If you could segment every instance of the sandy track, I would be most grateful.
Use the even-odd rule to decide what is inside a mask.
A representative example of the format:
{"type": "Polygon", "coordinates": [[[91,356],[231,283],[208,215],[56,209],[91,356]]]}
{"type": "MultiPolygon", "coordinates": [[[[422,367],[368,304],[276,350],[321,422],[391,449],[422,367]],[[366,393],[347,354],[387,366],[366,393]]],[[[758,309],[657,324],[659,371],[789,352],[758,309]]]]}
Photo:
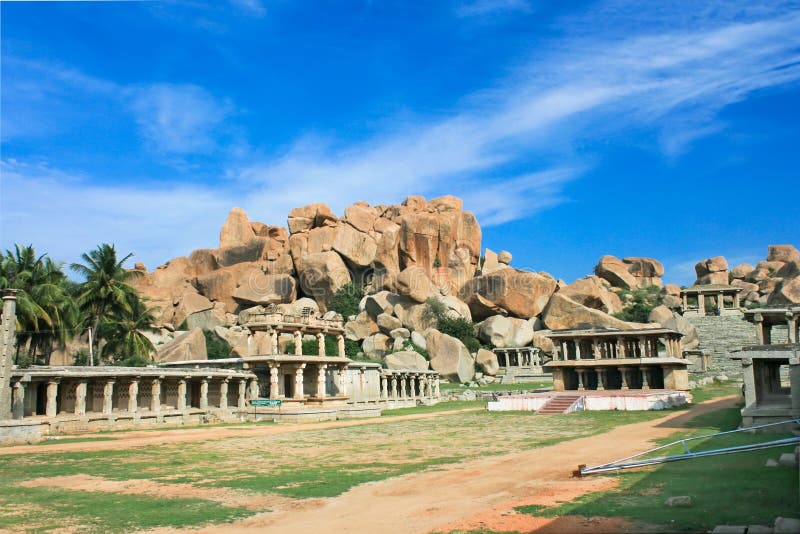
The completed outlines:
{"type": "MultiPolygon", "coordinates": [[[[615,482],[607,478],[570,479],[571,472],[579,463],[596,464],[647,449],[652,440],[670,435],[690,420],[703,413],[734,406],[738,399],[732,396],[697,405],[686,412],[674,413],[656,420],[622,426],[602,434],[569,441],[538,449],[469,461],[435,470],[398,477],[358,486],[338,497],[295,507],[290,510],[274,509],[271,513],[259,514],[232,524],[205,528],[201,532],[290,532],[296,533],[341,532],[428,532],[439,529],[492,527],[515,506],[523,504],[552,504],[558,501],[568,501],[585,493],[607,488],[615,482]]],[[[514,529],[526,531],[539,530],[543,531],[584,530],[588,532],[617,531],[625,525],[618,521],[580,522],[574,518],[551,520],[518,516],[514,521],[514,529]]]]}
{"type": "Polygon", "coordinates": [[[268,436],[311,430],[317,430],[389,423],[432,418],[460,413],[483,410],[483,408],[468,408],[462,409],[409,415],[318,423],[285,424],[260,426],[220,427],[142,431],[134,431],[118,433],[64,436],[81,438],[98,437],[116,438],[108,441],[95,441],[26,445],[0,447],[0,456],[16,454],[72,452],[87,452],[111,450],[121,450],[136,447],[168,445],[180,443],[226,439],[230,438],[268,436]]]}

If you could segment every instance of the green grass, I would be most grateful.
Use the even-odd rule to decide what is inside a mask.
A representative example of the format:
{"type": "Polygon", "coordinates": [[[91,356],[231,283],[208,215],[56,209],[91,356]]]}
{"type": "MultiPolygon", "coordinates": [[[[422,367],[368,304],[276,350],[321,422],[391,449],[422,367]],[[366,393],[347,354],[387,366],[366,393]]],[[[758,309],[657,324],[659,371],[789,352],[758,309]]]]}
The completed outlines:
{"type": "Polygon", "coordinates": [[[100,441],[113,441],[119,438],[111,437],[87,436],[88,437],[60,438],[52,439],[48,439],[37,444],[40,445],[49,445],[71,443],[93,442],[100,441]]]}
{"type": "MultiPolygon", "coordinates": [[[[617,474],[620,484],[615,490],[586,495],[573,502],[554,507],[528,506],[518,507],[518,511],[534,515],[552,517],[566,515],[622,517],[634,523],[654,525],[669,531],[682,532],[708,531],[718,524],[744,525],[755,524],[771,525],[776,516],[796,517],[798,513],[798,490],[796,469],[782,467],[764,468],[767,459],[776,458],[782,453],[792,451],[792,446],[730,455],[724,455],[664,464],[654,468],[646,468],[617,474]],[[691,496],[694,504],[687,508],[665,507],[664,502],[669,496],[691,496]]],[[[691,424],[692,430],[675,434],[661,443],[691,436],[702,435],[735,428],[741,420],[737,408],[713,412],[695,419],[691,424]]],[[[788,435],[742,434],[721,436],[689,443],[691,450],[705,450],[777,439],[788,435]]],[[[679,453],[683,449],[677,445],[665,454],[679,453]]]]}
{"type": "Polygon", "coordinates": [[[383,410],[381,413],[382,417],[416,414],[433,413],[445,411],[457,410],[470,408],[475,409],[486,409],[487,402],[482,400],[474,401],[459,401],[441,402],[434,405],[426,406],[421,406],[383,410]]]}
{"type": "Polygon", "coordinates": [[[732,382],[728,382],[718,383],[714,383],[691,390],[693,398],[693,403],[698,403],[724,396],[737,395],[741,395],[741,382],[732,382]]]}
{"type": "Polygon", "coordinates": [[[468,387],[462,384],[446,383],[441,383],[440,388],[442,391],[458,393],[468,390],[477,391],[515,391],[541,389],[548,389],[552,388],[552,380],[542,380],[540,381],[526,382],[511,384],[501,384],[498,382],[487,384],[482,386],[468,387]]]}

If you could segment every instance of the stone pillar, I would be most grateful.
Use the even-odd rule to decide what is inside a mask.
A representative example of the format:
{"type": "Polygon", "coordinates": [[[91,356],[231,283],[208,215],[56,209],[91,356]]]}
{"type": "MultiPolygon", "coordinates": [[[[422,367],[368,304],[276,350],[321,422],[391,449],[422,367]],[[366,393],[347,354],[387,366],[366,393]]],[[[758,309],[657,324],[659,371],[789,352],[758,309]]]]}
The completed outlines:
{"type": "Polygon", "coordinates": [[[187,383],[186,379],[179,379],[177,386],[177,396],[176,409],[181,412],[185,412],[187,407],[186,397],[187,393],[187,383]]]}
{"type": "Polygon", "coordinates": [[[326,397],[326,374],[327,364],[319,364],[318,366],[317,387],[316,397],[321,398],[326,397]]]}
{"type": "Polygon", "coordinates": [[[279,365],[273,363],[270,367],[270,380],[269,399],[276,399],[280,396],[279,373],[279,365]]]}
{"type": "Polygon", "coordinates": [[[337,340],[338,356],[343,358],[346,357],[345,344],[345,337],[341,334],[337,336],[337,340]]]}
{"type": "Polygon", "coordinates": [[[295,372],[295,389],[293,398],[300,400],[304,399],[304,382],[303,378],[304,370],[306,364],[301,364],[296,367],[295,372]]]}
{"type": "Polygon", "coordinates": [[[717,298],[717,306],[720,312],[720,315],[724,310],[724,293],[720,292],[717,298]]]}
{"type": "Polygon", "coordinates": [[[701,316],[705,316],[705,296],[702,292],[698,292],[698,311],[701,316]]]}
{"type": "Polygon", "coordinates": [[[646,357],[646,349],[645,344],[643,338],[639,337],[641,338],[637,338],[636,342],[639,349],[639,357],[642,358],[646,357]]]}
{"type": "Polygon", "coordinates": [[[642,377],[642,390],[648,390],[650,389],[647,378],[647,368],[641,366],[640,370],[642,377]]]}
{"type": "Polygon", "coordinates": [[[764,332],[763,325],[763,316],[757,312],[753,317],[753,321],[756,331],[757,340],[759,345],[765,344],[764,332]]]}
{"type": "Polygon", "coordinates": [[[567,361],[568,357],[568,346],[565,340],[561,340],[562,356],[562,361],[567,361]]]}
{"type": "Polygon", "coordinates": [[[734,309],[737,310],[741,307],[740,302],[740,291],[739,293],[738,291],[734,293],[734,309]]]}
{"type": "Polygon", "coordinates": [[[113,395],[115,380],[106,380],[104,385],[103,396],[103,406],[102,410],[104,414],[110,415],[113,410],[113,395]]]}
{"type": "Polygon", "coordinates": [[[12,384],[13,391],[12,398],[12,415],[14,419],[24,419],[24,409],[26,384],[21,381],[17,381],[12,384]]]}
{"type": "Polygon", "coordinates": [[[605,369],[601,368],[596,368],[595,371],[597,375],[597,391],[601,391],[605,390],[605,369]]]}
{"type": "Polygon", "coordinates": [[[246,379],[239,379],[238,386],[238,393],[237,406],[238,410],[246,410],[246,379]]]}
{"type": "Polygon", "coordinates": [[[271,354],[276,355],[280,353],[278,338],[278,333],[275,329],[270,332],[270,336],[271,354]]]}
{"type": "Polygon", "coordinates": [[[618,368],[618,369],[621,374],[621,390],[625,390],[629,389],[629,387],[627,381],[627,370],[622,367],[618,368]]]}
{"type": "Polygon", "coordinates": [[[586,372],[582,369],[576,369],[576,371],[578,378],[578,390],[581,391],[585,390],[584,381],[583,376],[584,378],[584,372],[586,372]]]}
{"type": "Polygon", "coordinates": [[[742,360],[744,388],[745,406],[746,407],[757,404],[757,397],[755,372],[755,368],[751,358],[743,358],[742,360]]]}
{"type": "Polygon", "coordinates": [[[74,411],[75,415],[85,415],[86,411],[87,384],[87,380],[79,380],[75,387],[75,402],[74,411]]]}
{"type": "Polygon", "coordinates": [[[407,396],[407,381],[405,373],[400,376],[400,398],[404,400],[407,396]]]}
{"type": "Polygon", "coordinates": [[[580,340],[575,338],[574,343],[576,351],[576,360],[578,360],[582,359],[581,356],[581,351],[580,340]]]}
{"type": "Polygon", "coordinates": [[[682,298],[682,306],[684,311],[686,311],[688,308],[688,303],[687,294],[682,292],[681,296],[682,298]]]}
{"type": "Polygon", "coordinates": [[[391,379],[392,399],[395,399],[394,400],[398,399],[397,382],[397,377],[393,374],[391,375],[391,379]]]}
{"type": "Polygon", "coordinates": [[[316,334],[318,345],[318,355],[321,356],[326,356],[325,347],[325,336],[323,333],[319,333],[317,334],[316,334]]]}
{"type": "Polygon", "coordinates": [[[381,385],[381,399],[385,400],[388,399],[388,378],[385,376],[381,375],[380,377],[381,385]]]}
{"type": "Polygon", "coordinates": [[[156,412],[160,412],[161,406],[161,380],[157,378],[152,380],[151,385],[151,411],[156,412]]]}
{"type": "Polygon", "coordinates": [[[438,375],[434,377],[435,394],[436,398],[440,398],[440,383],[438,375]]]}
{"type": "Polygon", "coordinates": [[[129,394],[128,408],[128,412],[132,413],[136,413],[138,410],[138,389],[139,383],[138,379],[133,379],[129,384],[128,394],[129,394]]]}
{"type": "Polygon", "coordinates": [[[346,382],[347,366],[341,366],[338,371],[339,386],[339,396],[346,397],[348,396],[347,391],[346,382]]]}
{"type": "Polygon", "coordinates": [[[295,331],[294,334],[295,352],[293,353],[297,356],[302,356],[302,333],[299,331],[295,331]]]}
{"type": "Polygon", "coordinates": [[[201,410],[206,411],[208,410],[208,397],[209,383],[208,378],[204,378],[201,380],[199,406],[201,410]]]}
{"type": "Polygon", "coordinates": [[[600,350],[600,347],[597,339],[592,339],[592,354],[594,359],[601,359],[602,357],[600,350]]]}
{"type": "Polygon", "coordinates": [[[624,338],[617,338],[616,342],[617,346],[617,358],[627,358],[626,343],[624,338]]]}
{"type": "Polygon", "coordinates": [[[798,343],[797,334],[797,317],[791,317],[787,319],[788,327],[788,342],[792,344],[798,343]]]}
{"type": "Polygon", "coordinates": [[[59,381],[57,380],[51,380],[47,382],[46,393],[46,407],[45,412],[47,417],[55,417],[57,414],[57,400],[59,381]]]}
{"type": "Polygon", "coordinates": [[[14,355],[16,351],[17,338],[16,333],[16,301],[18,290],[8,289],[3,292],[3,299],[2,320],[0,326],[0,420],[10,418],[12,414],[12,392],[11,379],[14,355]]]}
{"type": "Polygon", "coordinates": [[[219,408],[225,411],[228,407],[228,397],[229,379],[225,378],[220,382],[219,403],[219,408]]]}

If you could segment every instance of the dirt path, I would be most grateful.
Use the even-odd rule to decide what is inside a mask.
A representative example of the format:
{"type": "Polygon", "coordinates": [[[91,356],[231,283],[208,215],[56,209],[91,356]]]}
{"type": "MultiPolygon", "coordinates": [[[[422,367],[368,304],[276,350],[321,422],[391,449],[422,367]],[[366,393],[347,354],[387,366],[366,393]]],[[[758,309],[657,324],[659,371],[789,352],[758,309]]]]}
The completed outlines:
{"type": "Polygon", "coordinates": [[[432,418],[460,413],[483,410],[485,408],[468,408],[464,409],[376,418],[317,423],[284,424],[257,426],[202,427],[187,429],[153,430],[71,436],[64,437],[87,438],[100,437],[113,439],[106,441],[94,441],[25,445],[0,447],[0,456],[4,455],[38,453],[85,452],[112,450],[120,450],[136,447],[153,446],[241,437],[271,436],[308,430],[317,430],[389,423],[432,418]]]}
{"type": "Polygon", "coordinates": [[[586,493],[611,487],[615,481],[600,477],[573,479],[569,476],[579,463],[596,464],[647,449],[655,439],[670,435],[690,420],[703,413],[735,406],[737,397],[727,397],[697,405],[686,412],[674,413],[660,419],[618,427],[604,434],[569,441],[538,449],[465,462],[439,469],[357,486],[341,496],[287,509],[275,508],[269,513],[259,514],[233,524],[208,527],[201,532],[291,532],[295,533],[342,532],[427,532],[438,530],[501,527],[522,531],[553,532],[574,531],[597,532],[624,530],[624,523],[617,520],[586,520],[574,518],[546,519],[509,514],[514,506],[525,504],[552,504],[558,501],[568,501],[586,493]]]}

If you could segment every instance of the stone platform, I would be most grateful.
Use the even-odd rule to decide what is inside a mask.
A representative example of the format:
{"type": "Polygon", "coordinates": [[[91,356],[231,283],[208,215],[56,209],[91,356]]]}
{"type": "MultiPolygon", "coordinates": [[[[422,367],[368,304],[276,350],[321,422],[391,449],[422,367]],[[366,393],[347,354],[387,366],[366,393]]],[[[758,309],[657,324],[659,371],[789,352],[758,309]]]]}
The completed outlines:
{"type": "Polygon", "coordinates": [[[549,401],[559,397],[568,397],[581,396],[580,400],[576,405],[575,411],[632,410],[661,410],[690,403],[692,399],[690,392],[675,390],[654,390],[639,390],[572,391],[537,393],[533,393],[522,395],[501,396],[487,405],[488,411],[538,411],[549,401]]]}
{"type": "Polygon", "coordinates": [[[270,421],[279,423],[284,422],[294,423],[299,422],[317,422],[369,417],[381,417],[381,405],[374,403],[364,403],[317,406],[313,406],[296,403],[275,407],[252,407],[248,409],[247,420],[254,421],[270,421]]]}

